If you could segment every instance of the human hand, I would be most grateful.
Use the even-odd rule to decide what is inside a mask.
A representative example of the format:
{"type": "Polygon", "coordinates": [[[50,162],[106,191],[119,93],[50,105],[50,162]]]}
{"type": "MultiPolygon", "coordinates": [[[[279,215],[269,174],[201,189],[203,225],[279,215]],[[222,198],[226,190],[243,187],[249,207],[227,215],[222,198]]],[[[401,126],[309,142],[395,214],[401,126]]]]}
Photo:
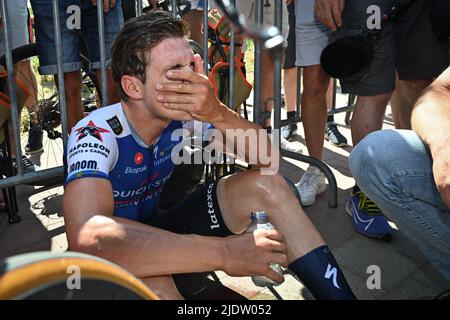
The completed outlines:
{"type": "Polygon", "coordinates": [[[337,28],[342,26],[342,22],[341,15],[345,5],[345,0],[316,0],[315,5],[315,10],[318,17],[321,22],[326,26],[332,30],[336,32],[337,28]]]}
{"type": "Polygon", "coordinates": [[[435,182],[438,189],[441,195],[443,201],[450,209],[450,150],[444,146],[443,148],[439,148],[434,153],[432,149],[433,161],[433,173],[435,182]]]}
{"type": "Polygon", "coordinates": [[[161,103],[164,107],[172,110],[183,111],[191,115],[194,119],[206,122],[213,123],[220,118],[220,111],[221,103],[214,94],[214,90],[208,78],[204,73],[202,59],[197,53],[194,57],[194,70],[180,69],[168,70],[166,77],[173,82],[165,82],[156,84],[156,91],[158,92],[157,101],[161,103]]]}
{"type": "MultiPolygon", "coordinates": [[[[117,0],[103,0],[103,9],[105,13],[109,12],[110,10],[111,9],[115,7],[116,1],[117,0]]],[[[97,0],[91,0],[91,3],[95,6],[97,6],[97,0]]]]}
{"type": "Polygon", "coordinates": [[[291,4],[292,2],[292,0],[285,0],[285,3],[287,6],[291,4]]]}
{"type": "Polygon", "coordinates": [[[287,258],[287,249],[284,237],[278,230],[256,230],[253,232],[224,238],[227,248],[224,261],[223,271],[232,276],[239,276],[260,275],[265,276],[279,283],[284,282],[284,277],[276,272],[270,267],[270,263],[277,263],[287,268],[288,263],[287,258]]]}

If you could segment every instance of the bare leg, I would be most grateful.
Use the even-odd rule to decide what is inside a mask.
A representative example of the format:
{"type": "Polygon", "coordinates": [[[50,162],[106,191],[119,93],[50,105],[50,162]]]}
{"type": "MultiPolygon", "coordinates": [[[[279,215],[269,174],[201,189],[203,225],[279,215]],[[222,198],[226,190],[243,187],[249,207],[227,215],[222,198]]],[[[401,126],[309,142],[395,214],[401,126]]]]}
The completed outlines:
{"type": "Polygon", "coordinates": [[[203,22],[203,11],[195,10],[191,10],[182,17],[182,19],[189,25],[191,32],[191,33],[190,37],[201,45],[203,46],[203,35],[201,31],[202,26],[203,22]]]}
{"type": "MultiPolygon", "coordinates": [[[[120,97],[117,90],[115,82],[112,77],[112,73],[111,69],[108,68],[106,73],[107,77],[107,81],[108,99],[108,105],[116,103],[120,101],[120,97]]],[[[101,70],[96,70],[97,80],[98,78],[100,89],[101,87],[101,70]]],[[[101,106],[101,101],[100,104],[101,106]]]]}
{"type": "Polygon", "coordinates": [[[373,96],[360,96],[358,97],[351,124],[352,137],[354,146],[358,144],[365,136],[374,131],[380,130],[382,127],[383,120],[387,104],[392,94],[390,93],[373,96]]]}
{"type": "Polygon", "coordinates": [[[297,71],[298,73],[297,67],[293,67],[295,68],[284,69],[283,84],[285,100],[287,111],[288,112],[296,111],[297,101],[297,71]]]}
{"type": "Polygon", "coordinates": [[[230,230],[235,233],[240,233],[244,231],[250,223],[250,215],[252,211],[265,209],[268,213],[271,221],[285,236],[288,248],[288,260],[291,262],[325,243],[315,227],[306,215],[295,195],[289,187],[283,177],[279,175],[271,176],[267,176],[261,175],[259,171],[253,170],[223,178],[219,181],[217,192],[219,204],[225,223],[230,230]],[[246,199],[246,201],[241,201],[241,199],[246,199]]]}
{"type": "MultiPolygon", "coordinates": [[[[81,71],[75,71],[73,72],[65,73],[64,76],[65,91],[66,99],[67,112],[68,124],[68,131],[70,132],[73,127],[77,122],[83,118],[84,114],[81,97],[81,88],[82,84],[81,79],[81,71]]],[[[57,77],[55,74],[55,82],[58,83],[57,77]]]]}
{"type": "Polygon", "coordinates": [[[279,175],[261,175],[259,171],[255,170],[226,177],[219,181],[217,195],[222,216],[229,230],[236,233],[243,232],[250,223],[250,212],[258,210],[265,210],[269,215],[269,219],[284,236],[286,240],[287,254],[290,269],[303,283],[317,299],[356,299],[332,254],[319,233],[301,207],[297,198],[283,177],[279,175]],[[331,269],[334,274],[333,279],[325,275],[330,274],[331,269]]]}
{"type": "Polygon", "coordinates": [[[420,95],[424,88],[428,86],[431,82],[431,80],[399,80],[397,76],[396,85],[396,89],[392,95],[391,102],[392,111],[395,128],[400,129],[411,129],[411,119],[412,109],[414,104],[420,95]]]}
{"type": "Polygon", "coordinates": [[[333,101],[333,79],[330,79],[330,81],[326,94],[326,99],[327,111],[330,111],[332,107],[333,101]]]}
{"type": "Polygon", "coordinates": [[[322,159],[323,146],[324,142],[324,132],[327,114],[327,108],[326,95],[330,82],[330,78],[322,69],[320,65],[303,67],[303,85],[304,91],[302,97],[302,113],[306,144],[307,146],[309,155],[320,160],[322,159]]]}
{"type": "Polygon", "coordinates": [[[171,276],[162,276],[158,277],[154,277],[142,278],[140,280],[158,296],[162,300],[184,300],[184,298],[179,292],[171,276]]]}
{"type": "MultiPolygon", "coordinates": [[[[274,65],[272,60],[267,52],[263,52],[262,59],[262,65],[261,72],[262,76],[261,83],[261,111],[267,111],[271,112],[274,106],[273,96],[274,90],[273,86],[274,80],[274,76],[273,71],[274,65]]],[[[264,120],[262,124],[263,127],[269,127],[271,123],[270,116],[269,119],[264,120]]]]}
{"type": "Polygon", "coordinates": [[[23,85],[28,95],[27,101],[26,99],[25,104],[27,108],[30,115],[30,121],[37,121],[36,115],[37,107],[36,103],[38,96],[37,81],[29,60],[25,60],[20,62],[15,65],[16,71],[16,80],[23,85]]]}

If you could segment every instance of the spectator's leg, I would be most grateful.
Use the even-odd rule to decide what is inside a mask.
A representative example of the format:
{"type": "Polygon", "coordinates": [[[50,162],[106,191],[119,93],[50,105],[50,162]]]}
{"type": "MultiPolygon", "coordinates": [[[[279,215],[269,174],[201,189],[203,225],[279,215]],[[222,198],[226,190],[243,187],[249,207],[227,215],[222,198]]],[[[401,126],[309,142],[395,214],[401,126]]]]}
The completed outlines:
{"type": "MultiPolygon", "coordinates": [[[[66,102],[68,125],[68,131],[70,132],[73,127],[80,120],[84,117],[84,112],[81,97],[81,90],[82,86],[81,77],[81,71],[72,71],[64,74],[64,82],[65,88],[66,102]]],[[[55,83],[59,83],[56,75],[55,77],[55,83]]]]}
{"type": "Polygon", "coordinates": [[[391,93],[387,93],[374,96],[358,96],[352,119],[351,126],[353,145],[357,145],[365,136],[374,131],[380,130],[382,127],[385,110],[391,96],[391,93]]]}
{"type": "Polygon", "coordinates": [[[443,273],[446,278],[450,281],[450,210],[442,201],[433,179],[432,166],[432,160],[428,151],[414,132],[407,130],[385,130],[370,134],[355,147],[350,157],[350,168],[359,186],[382,210],[385,214],[395,222],[401,232],[413,240],[434,266],[443,273]]]}
{"type": "Polygon", "coordinates": [[[320,65],[314,65],[303,68],[303,92],[301,106],[302,104],[302,116],[305,133],[305,139],[309,155],[320,160],[322,159],[324,136],[324,132],[327,114],[326,93],[330,83],[330,78],[323,70],[320,65]]]}
{"type": "Polygon", "coordinates": [[[428,86],[431,82],[431,80],[399,80],[397,76],[396,86],[396,90],[393,92],[391,100],[391,105],[393,117],[395,128],[400,129],[411,129],[411,119],[412,109],[416,101],[421,94],[424,88],[428,86]]]}
{"type": "Polygon", "coordinates": [[[182,18],[189,26],[191,31],[190,38],[194,40],[203,46],[203,35],[201,31],[203,22],[203,11],[198,10],[194,9],[192,9],[186,13],[182,18]]]}
{"type": "Polygon", "coordinates": [[[229,230],[234,233],[244,232],[250,223],[250,212],[264,209],[269,215],[270,221],[282,232],[286,239],[289,267],[308,288],[317,299],[353,299],[354,297],[342,273],[320,234],[306,215],[295,195],[282,176],[278,175],[262,175],[259,171],[253,170],[226,177],[219,181],[217,192],[219,206],[225,223],[229,230]],[[328,270],[335,270],[336,277],[324,277],[328,270]]]}
{"type": "Polygon", "coordinates": [[[297,100],[297,67],[292,67],[294,68],[284,69],[283,84],[285,101],[287,112],[296,112],[297,100]]]}
{"type": "MultiPolygon", "coordinates": [[[[116,87],[116,84],[112,76],[112,72],[110,68],[107,68],[107,78],[108,104],[114,104],[120,101],[120,97],[116,87]]],[[[99,82],[100,85],[101,83],[101,70],[96,70],[96,75],[99,82]]]]}
{"type": "MultiPolygon", "coordinates": [[[[85,2],[82,8],[83,15],[82,22],[82,31],[87,43],[89,49],[91,68],[96,71],[98,81],[101,87],[101,79],[100,48],[98,32],[97,8],[88,2],[85,2]]],[[[122,27],[124,23],[123,14],[120,0],[118,0],[113,8],[109,12],[104,14],[104,21],[106,60],[108,63],[111,57],[110,56],[111,48],[115,38],[122,27]]],[[[108,104],[112,104],[121,100],[116,89],[115,83],[112,78],[112,74],[110,68],[107,68],[108,104]]]]}

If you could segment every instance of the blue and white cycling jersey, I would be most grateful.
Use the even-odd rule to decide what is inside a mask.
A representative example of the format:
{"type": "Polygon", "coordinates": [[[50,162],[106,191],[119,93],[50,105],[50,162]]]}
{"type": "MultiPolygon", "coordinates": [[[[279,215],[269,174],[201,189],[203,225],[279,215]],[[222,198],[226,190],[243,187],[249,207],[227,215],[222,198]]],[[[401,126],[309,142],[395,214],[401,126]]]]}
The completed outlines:
{"type": "Polygon", "coordinates": [[[191,122],[172,121],[152,146],[146,145],[134,131],[126,118],[120,103],[98,109],[77,123],[73,129],[68,139],[66,152],[65,185],[74,180],[87,177],[95,177],[108,179],[112,185],[114,200],[114,215],[120,217],[141,221],[148,219],[156,212],[161,191],[174,169],[174,164],[171,158],[172,149],[182,141],[182,136],[176,134],[176,139],[172,138],[172,133],[177,129],[193,127],[191,122]]]}

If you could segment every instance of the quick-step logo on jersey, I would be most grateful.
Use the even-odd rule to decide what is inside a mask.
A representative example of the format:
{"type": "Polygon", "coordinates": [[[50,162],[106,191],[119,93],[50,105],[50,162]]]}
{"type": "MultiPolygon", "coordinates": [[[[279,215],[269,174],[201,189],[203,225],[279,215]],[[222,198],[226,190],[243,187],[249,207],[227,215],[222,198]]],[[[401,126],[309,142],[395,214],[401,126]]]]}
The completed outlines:
{"type": "MultiPolygon", "coordinates": [[[[113,190],[114,202],[116,207],[136,206],[140,204],[144,203],[150,200],[161,193],[163,187],[165,183],[170,177],[170,175],[161,179],[154,181],[154,179],[147,180],[145,184],[141,184],[139,188],[132,190],[113,190]]],[[[156,177],[159,175],[155,175],[155,179],[156,177]]]]}
{"type": "Polygon", "coordinates": [[[96,126],[94,122],[91,119],[88,124],[86,126],[76,129],[78,137],[77,142],[84,138],[88,136],[91,136],[97,139],[102,142],[103,142],[102,136],[101,133],[109,133],[110,131],[100,127],[96,126]]]}
{"type": "Polygon", "coordinates": [[[335,288],[341,289],[337,283],[337,268],[335,267],[333,267],[329,264],[328,263],[327,269],[324,276],[325,279],[331,279],[329,278],[333,277],[333,284],[335,288]]]}

